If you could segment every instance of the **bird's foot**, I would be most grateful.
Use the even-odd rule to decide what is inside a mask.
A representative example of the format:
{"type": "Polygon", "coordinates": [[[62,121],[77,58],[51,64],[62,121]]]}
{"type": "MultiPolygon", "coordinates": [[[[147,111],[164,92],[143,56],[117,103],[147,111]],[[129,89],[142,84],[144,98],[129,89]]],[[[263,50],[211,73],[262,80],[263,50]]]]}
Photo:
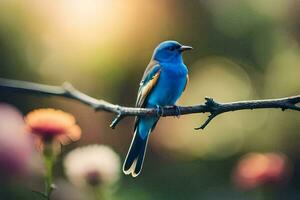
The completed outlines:
{"type": "Polygon", "coordinates": [[[176,115],[173,117],[180,118],[181,114],[181,112],[180,107],[176,105],[172,105],[172,108],[176,109],[176,115]]]}
{"type": "Polygon", "coordinates": [[[164,115],[164,108],[159,105],[156,105],[157,111],[157,116],[160,117],[164,115]]]}

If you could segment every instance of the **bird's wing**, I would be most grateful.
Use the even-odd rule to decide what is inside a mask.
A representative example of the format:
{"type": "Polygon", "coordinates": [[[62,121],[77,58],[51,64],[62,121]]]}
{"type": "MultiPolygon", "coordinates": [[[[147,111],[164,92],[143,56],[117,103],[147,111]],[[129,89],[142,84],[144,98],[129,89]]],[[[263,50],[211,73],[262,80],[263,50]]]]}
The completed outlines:
{"type": "Polygon", "coordinates": [[[144,107],[147,98],[156,84],[159,78],[160,74],[161,67],[160,66],[157,62],[153,61],[151,61],[147,67],[145,71],[141,82],[140,83],[140,87],[138,93],[136,104],[136,107],[144,107]]]}
{"type": "Polygon", "coordinates": [[[182,91],[185,91],[189,82],[189,75],[187,73],[186,78],[186,83],[184,87],[184,90],[182,91]]]}

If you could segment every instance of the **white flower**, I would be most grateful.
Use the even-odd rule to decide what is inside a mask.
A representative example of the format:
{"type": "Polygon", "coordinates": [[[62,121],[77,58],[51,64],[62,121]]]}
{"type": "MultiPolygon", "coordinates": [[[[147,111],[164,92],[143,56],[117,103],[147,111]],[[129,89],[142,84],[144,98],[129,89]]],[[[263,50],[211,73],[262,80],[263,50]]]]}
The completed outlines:
{"type": "Polygon", "coordinates": [[[120,158],[111,148],[104,145],[89,145],[87,146],[78,148],[72,151],[68,154],[64,160],[64,164],[65,172],[68,178],[74,185],[82,187],[83,186],[95,186],[111,184],[115,183],[119,179],[120,173],[120,158]]]}

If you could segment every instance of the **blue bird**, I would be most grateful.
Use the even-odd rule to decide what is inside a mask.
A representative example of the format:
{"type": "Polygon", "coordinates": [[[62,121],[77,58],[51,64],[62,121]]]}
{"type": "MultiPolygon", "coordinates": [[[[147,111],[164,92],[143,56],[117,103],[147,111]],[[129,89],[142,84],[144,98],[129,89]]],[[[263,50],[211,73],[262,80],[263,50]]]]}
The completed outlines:
{"type": "MultiPolygon", "coordinates": [[[[175,106],[175,104],[185,89],[188,82],[188,70],[186,66],[183,62],[182,55],[183,51],[192,49],[192,47],[182,45],[175,41],[166,41],[159,44],[155,49],[152,57],[145,71],[141,81],[137,96],[136,107],[147,108],[160,108],[166,106],[175,106]]],[[[141,172],[149,135],[154,129],[159,119],[159,115],[152,117],[135,117],[134,136],[132,141],[123,166],[123,171],[126,175],[130,174],[134,177],[138,176],[141,172]]]]}

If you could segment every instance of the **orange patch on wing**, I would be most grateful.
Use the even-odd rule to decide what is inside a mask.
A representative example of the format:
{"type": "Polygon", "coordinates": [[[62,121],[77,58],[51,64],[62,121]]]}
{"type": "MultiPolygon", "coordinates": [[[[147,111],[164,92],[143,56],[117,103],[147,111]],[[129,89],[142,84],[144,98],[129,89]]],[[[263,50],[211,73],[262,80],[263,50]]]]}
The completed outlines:
{"type": "Polygon", "coordinates": [[[186,78],[186,83],[183,91],[185,91],[189,82],[189,75],[187,73],[186,78]]]}
{"type": "Polygon", "coordinates": [[[160,71],[158,71],[147,84],[143,87],[139,96],[140,96],[138,103],[139,106],[142,106],[145,100],[150,92],[156,84],[160,74],[160,71]]]}

